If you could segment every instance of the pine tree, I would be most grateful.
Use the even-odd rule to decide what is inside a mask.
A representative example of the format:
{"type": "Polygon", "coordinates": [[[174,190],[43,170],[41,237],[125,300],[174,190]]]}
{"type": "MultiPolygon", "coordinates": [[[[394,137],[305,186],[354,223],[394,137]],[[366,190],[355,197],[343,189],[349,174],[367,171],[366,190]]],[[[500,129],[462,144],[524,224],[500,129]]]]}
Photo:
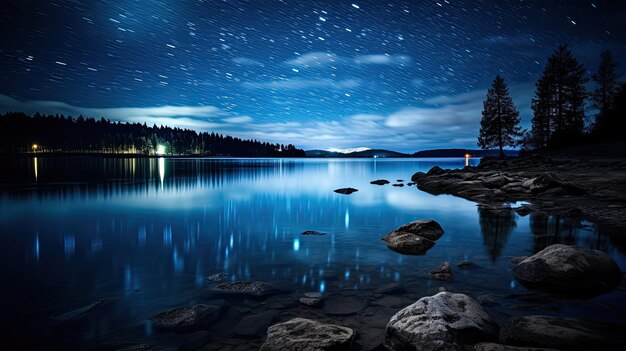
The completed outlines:
{"type": "Polygon", "coordinates": [[[596,130],[602,133],[606,131],[607,118],[614,106],[616,96],[620,87],[619,79],[621,75],[616,74],[617,63],[613,59],[610,51],[607,50],[601,53],[601,61],[599,65],[598,70],[592,77],[592,80],[596,83],[596,87],[592,94],[593,107],[598,110],[596,117],[596,130]]]}
{"type": "Polygon", "coordinates": [[[519,125],[520,121],[519,112],[516,108],[509,94],[509,90],[505,83],[504,79],[498,75],[493,82],[491,87],[488,91],[486,99],[483,104],[480,134],[478,140],[478,146],[484,149],[495,147],[499,147],[500,157],[504,156],[503,148],[507,146],[515,147],[517,137],[521,136],[521,129],[519,125]]]}
{"type": "Polygon", "coordinates": [[[538,139],[541,146],[547,146],[556,143],[573,140],[582,133],[584,127],[585,113],[585,101],[588,94],[584,85],[587,81],[584,66],[575,59],[566,45],[560,45],[549,58],[542,76],[536,85],[536,91],[532,103],[532,108],[534,113],[532,122],[534,137],[538,139]]]}

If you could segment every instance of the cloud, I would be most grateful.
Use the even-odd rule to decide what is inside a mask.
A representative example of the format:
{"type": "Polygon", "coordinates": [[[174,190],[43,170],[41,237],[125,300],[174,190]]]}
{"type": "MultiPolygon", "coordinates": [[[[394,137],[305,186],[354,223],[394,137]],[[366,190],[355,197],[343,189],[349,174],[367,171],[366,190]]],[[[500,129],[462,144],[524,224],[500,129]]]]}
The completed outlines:
{"type": "Polygon", "coordinates": [[[249,89],[259,89],[292,90],[297,90],[315,88],[323,88],[346,89],[356,88],[360,85],[360,81],[355,79],[340,80],[340,81],[328,79],[311,80],[301,79],[286,79],[282,80],[278,80],[265,82],[246,82],[242,83],[242,86],[249,89]]]}
{"type": "Polygon", "coordinates": [[[363,55],[354,57],[354,62],[361,65],[366,64],[389,65],[401,65],[410,63],[411,60],[410,57],[402,55],[374,54],[376,55],[363,55]]]}
{"type": "Polygon", "coordinates": [[[337,63],[344,60],[335,54],[326,52],[312,52],[300,55],[293,59],[287,60],[285,63],[289,65],[300,66],[322,66],[337,63]]]}
{"type": "Polygon", "coordinates": [[[259,61],[253,59],[242,57],[236,57],[232,59],[232,63],[233,62],[240,65],[247,66],[264,66],[262,65],[264,64],[259,61]]]}
{"type": "Polygon", "coordinates": [[[224,122],[229,123],[236,124],[245,123],[249,123],[253,122],[253,119],[251,117],[247,116],[239,116],[235,117],[231,117],[223,119],[224,122]]]}

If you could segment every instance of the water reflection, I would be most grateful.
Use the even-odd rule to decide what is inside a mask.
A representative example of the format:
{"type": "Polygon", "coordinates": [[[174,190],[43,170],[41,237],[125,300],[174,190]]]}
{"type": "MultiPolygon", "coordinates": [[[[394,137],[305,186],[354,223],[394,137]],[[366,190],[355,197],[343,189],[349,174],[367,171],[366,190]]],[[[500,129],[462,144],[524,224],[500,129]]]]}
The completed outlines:
{"type": "Polygon", "coordinates": [[[516,226],[516,215],[512,208],[508,207],[500,207],[478,206],[478,211],[481,230],[483,238],[483,243],[487,250],[488,254],[494,262],[499,258],[512,232],[516,226]]]}

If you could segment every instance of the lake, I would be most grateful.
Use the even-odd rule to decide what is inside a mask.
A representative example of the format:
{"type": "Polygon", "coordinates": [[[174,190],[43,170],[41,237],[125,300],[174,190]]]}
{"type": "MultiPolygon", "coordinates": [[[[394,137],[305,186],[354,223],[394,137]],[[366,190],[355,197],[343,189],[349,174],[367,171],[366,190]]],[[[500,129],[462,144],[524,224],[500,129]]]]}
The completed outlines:
{"type": "Polygon", "coordinates": [[[0,224],[3,342],[14,348],[115,349],[146,343],[157,349],[193,349],[240,350],[257,349],[264,341],[266,326],[298,316],[349,326],[357,331],[357,346],[369,350],[381,342],[384,328],[391,315],[423,296],[435,294],[440,287],[477,298],[500,324],[511,316],[534,314],[585,317],[626,324],[626,288],[623,282],[618,289],[590,300],[560,299],[527,290],[512,278],[509,260],[513,256],[530,255],[553,243],[566,243],[602,250],[614,258],[622,270],[626,270],[626,242],[601,233],[591,222],[574,223],[560,218],[538,214],[520,216],[513,211],[495,216],[469,201],[447,195],[433,196],[412,186],[373,185],[368,182],[381,178],[406,184],[413,173],[430,169],[434,164],[444,168],[463,168],[465,159],[229,159],[192,158],[0,157],[0,224]],[[225,298],[231,307],[209,330],[185,334],[156,332],[147,320],[155,314],[173,308],[225,298]],[[403,255],[389,250],[379,238],[401,225],[423,217],[438,221],[446,232],[424,256],[403,255]],[[261,300],[217,295],[205,278],[216,273],[227,273],[226,281],[251,280],[269,282],[279,289],[279,293],[261,300]],[[449,260],[455,277],[452,283],[433,280],[429,272],[449,260]],[[323,292],[323,305],[311,308],[298,302],[305,292],[323,292]],[[102,299],[102,305],[70,319],[57,318],[102,299]],[[396,281],[405,289],[392,295],[376,289],[396,281]],[[333,192],[334,188],[355,187],[359,191],[347,196],[333,192]],[[337,304],[355,308],[350,314],[332,311],[337,304]],[[479,267],[467,270],[456,266],[461,261],[471,261],[479,267]],[[327,235],[307,236],[300,234],[311,229],[327,235]]]}

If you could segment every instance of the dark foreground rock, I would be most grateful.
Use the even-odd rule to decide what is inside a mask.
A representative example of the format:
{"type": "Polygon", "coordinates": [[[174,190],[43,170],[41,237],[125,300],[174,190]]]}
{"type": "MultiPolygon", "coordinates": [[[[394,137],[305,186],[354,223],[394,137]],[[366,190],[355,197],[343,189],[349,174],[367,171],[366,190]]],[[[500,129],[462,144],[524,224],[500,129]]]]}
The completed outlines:
{"type": "Polygon", "coordinates": [[[266,341],[263,345],[260,350],[265,351],[302,350],[317,350],[321,351],[328,350],[338,351],[345,350],[349,350],[355,338],[355,332],[349,328],[332,324],[326,324],[311,320],[302,318],[295,318],[286,322],[274,325],[268,328],[266,341]]]}
{"type": "Polygon", "coordinates": [[[265,297],[270,295],[277,291],[272,284],[264,282],[256,281],[238,281],[238,282],[219,284],[212,290],[217,293],[239,295],[246,295],[252,297],[265,297]]]}
{"type": "Polygon", "coordinates": [[[463,349],[464,345],[471,345],[479,342],[497,340],[498,326],[495,322],[476,301],[464,294],[455,294],[447,292],[442,292],[433,296],[425,297],[395,314],[388,323],[385,332],[384,346],[391,350],[457,351],[463,349]]]}
{"type": "Polygon", "coordinates": [[[626,340],[623,335],[623,327],[585,320],[569,318],[562,318],[547,316],[525,316],[527,317],[511,318],[500,332],[500,339],[502,343],[519,346],[553,348],[561,350],[613,350],[626,349],[626,340]]]}
{"type": "Polygon", "coordinates": [[[611,150],[607,149],[595,156],[584,158],[577,154],[557,153],[545,153],[539,156],[498,159],[499,158],[483,158],[477,167],[466,167],[462,169],[446,170],[434,166],[428,173],[418,172],[412,176],[412,181],[416,182],[419,189],[434,194],[450,194],[490,206],[506,202],[527,201],[531,203],[518,210],[523,215],[537,211],[578,220],[587,218],[597,224],[606,232],[623,235],[626,230],[626,218],[623,214],[626,209],[626,159],[622,156],[610,158],[603,154],[611,150]]]}
{"type": "Polygon", "coordinates": [[[435,245],[435,241],[442,236],[444,232],[440,225],[435,220],[418,220],[413,222],[403,225],[381,238],[391,250],[405,254],[418,255],[422,255],[435,245]]]}
{"type": "Polygon", "coordinates": [[[375,180],[370,182],[370,184],[379,185],[385,185],[390,183],[390,181],[383,179],[378,179],[380,180],[375,180]]]}
{"type": "Polygon", "coordinates": [[[480,343],[473,346],[475,347],[472,349],[475,351],[559,351],[555,349],[542,348],[528,347],[522,347],[506,345],[493,343],[480,343]]]}
{"type": "Polygon", "coordinates": [[[513,268],[513,274],[518,281],[529,287],[575,296],[595,295],[610,291],[618,285],[622,277],[621,270],[613,259],[604,252],[560,244],[556,244],[548,247],[534,255],[518,262],[513,268]]]}
{"type": "Polygon", "coordinates": [[[218,320],[226,310],[228,306],[226,302],[221,299],[210,304],[203,304],[181,307],[158,314],[150,318],[154,330],[180,332],[191,332],[205,328],[218,320]]]}
{"type": "Polygon", "coordinates": [[[340,188],[333,191],[340,194],[349,195],[353,193],[358,191],[358,189],[352,188],[340,188]]]}

